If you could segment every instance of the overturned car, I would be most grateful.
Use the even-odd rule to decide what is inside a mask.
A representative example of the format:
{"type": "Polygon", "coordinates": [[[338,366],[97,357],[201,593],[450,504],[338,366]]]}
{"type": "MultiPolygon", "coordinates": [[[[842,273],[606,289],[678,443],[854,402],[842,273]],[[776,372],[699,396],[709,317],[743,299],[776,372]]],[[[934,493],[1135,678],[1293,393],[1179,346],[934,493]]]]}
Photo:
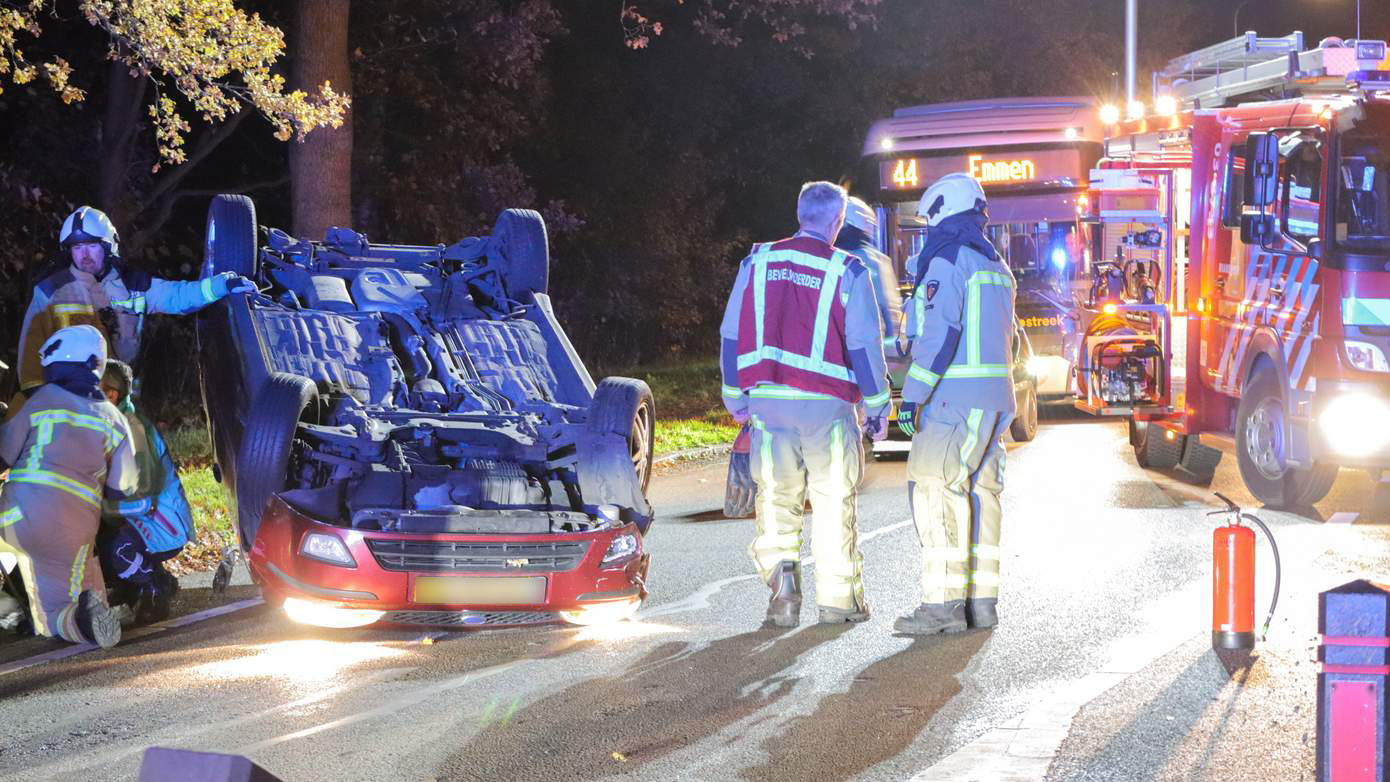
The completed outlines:
{"type": "Polygon", "coordinates": [[[234,499],[239,540],[253,578],[271,603],[282,602],[292,619],[317,624],[521,625],[563,620],[581,624],[628,617],[646,596],[644,537],[654,517],[645,495],[651,465],[654,404],[649,387],[638,379],[608,378],[595,385],[554,316],[547,293],[549,262],[544,223],[535,211],[506,209],[490,235],[439,246],[375,245],[356,232],[331,228],[323,242],[299,240],[269,228],[260,244],[253,202],[244,196],[220,195],[209,206],[204,277],[232,270],[257,282],[260,294],[230,296],[200,314],[197,329],[200,378],[214,446],[215,473],[234,499]]]}

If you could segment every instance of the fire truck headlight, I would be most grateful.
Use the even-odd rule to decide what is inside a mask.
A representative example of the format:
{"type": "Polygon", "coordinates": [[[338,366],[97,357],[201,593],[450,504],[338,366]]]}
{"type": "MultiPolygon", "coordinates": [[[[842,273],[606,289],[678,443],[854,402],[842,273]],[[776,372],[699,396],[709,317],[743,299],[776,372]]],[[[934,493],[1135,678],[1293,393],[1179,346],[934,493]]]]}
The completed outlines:
{"type": "Polygon", "coordinates": [[[1155,99],[1155,109],[1156,113],[1162,116],[1171,116],[1177,113],[1178,109],[1178,102],[1174,96],[1165,94],[1160,96],[1155,99]]]}
{"type": "Polygon", "coordinates": [[[1352,366],[1363,371],[1390,372],[1390,364],[1381,348],[1371,343],[1356,341],[1346,341],[1345,346],[1346,356],[1352,366]]]}
{"type": "Polygon", "coordinates": [[[1366,456],[1376,452],[1390,442],[1390,407],[1384,399],[1364,393],[1347,393],[1332,400],[1319,416],[1319,424],[1330,447],[1336,452],[1350,456],[1366,456]]]}
{"type": "Polygon", "coordinates": [[[1126,107],[1126,112],[1127,118],[1133,120],[1142,119],[1145,115],[1145,106],[1143,102],[1138,100],[1131,100],[1126,107]]]}

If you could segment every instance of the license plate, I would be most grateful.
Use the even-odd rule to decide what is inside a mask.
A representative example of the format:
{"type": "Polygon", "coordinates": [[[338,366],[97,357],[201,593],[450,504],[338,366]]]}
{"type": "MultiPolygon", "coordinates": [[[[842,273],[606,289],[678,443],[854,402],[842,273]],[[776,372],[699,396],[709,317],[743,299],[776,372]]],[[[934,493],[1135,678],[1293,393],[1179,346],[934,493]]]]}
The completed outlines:
{"type": "Polygon", "coordinates": [[[546,582],[545,576],[523,577],[449,577],[417,576],[414,581],[413,603],[422,604],[520,605],[543,603],[545,598],[546,582]]]}

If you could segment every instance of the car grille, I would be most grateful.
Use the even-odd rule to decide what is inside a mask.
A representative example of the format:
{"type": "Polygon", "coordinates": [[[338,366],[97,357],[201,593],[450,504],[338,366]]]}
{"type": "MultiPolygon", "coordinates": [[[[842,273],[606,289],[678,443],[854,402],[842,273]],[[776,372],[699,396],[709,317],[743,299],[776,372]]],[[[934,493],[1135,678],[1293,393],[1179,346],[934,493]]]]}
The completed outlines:
{"type": "Polygon", "coordinates": [[[398,611],[387,613],[381,621],[395,624],[441,626],[509,626],[543,624],[558,621],[558,615],[552,612],[517,611],[484,612],[468,611],[398,611]]]}
{"type": "Polygon", "coordinates": [[[416,572],[561,572],[576,569],[587,552],[591,541],[530,543],[419,541],[368,539],[367,543],[380,566],[386,570],[416,572]]]}

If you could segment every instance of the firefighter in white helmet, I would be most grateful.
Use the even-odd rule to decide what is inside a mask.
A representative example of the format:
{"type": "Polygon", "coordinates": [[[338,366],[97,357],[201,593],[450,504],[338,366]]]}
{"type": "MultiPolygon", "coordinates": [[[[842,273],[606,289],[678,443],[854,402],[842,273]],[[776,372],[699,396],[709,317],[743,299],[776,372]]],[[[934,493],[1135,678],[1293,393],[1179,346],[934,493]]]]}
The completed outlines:
{"type": "Polygon", "coordinates": [[[886,255],[878,250],[875,243],[878,229],[878,219],[871,207],[861,197],[849,196],[846,209],[845,223],[835,242],[836,247],[852,253],[861,259],[867,268],[874,291],[884,332],[884,351],[896,354],[898,350],[898,331],[901,325],[902,300],[898,284],[898,279],[892,260],[886,255]]]}
{"type": "Polygon", "coordinates": [[[123,414],[104,397],[99,386],[106,359],[106,341],[96,327],[81,325],[57,330],[38,351],[45,383],[35,390],[18,413],[0,432],[0,468],[10,468],[9,478],[0,495],[0,545],[17,555],[35,632],[77,643],[90,642],[108,649],[120,640],[120,622],[105,601],[102,574],[95,556],[95,541],[103,498],[122,498],[135,488],[137,475],[130,430],[123,414]]]}
{"type": "Polygon", "coordinates": [[[66,218],[59,233],[60,244],[70,256],[70,262],[41,279],[36,285],[21,330],[18,375],[21,392],[30,393],[43,383],[37,349],[56,331],[67,326],[82,324],[94,326],[107,338],[113,356],[130,364],[137,356],[145,314],[183,314],[195,311],[231,293],[254,291],[255,284],[231,272],[198,281],[174,281],[157,278],[123,264],[117,230],[105,213],[88,206],[81,206],[66,218]]]}
{"type": "Polygon", "coordinates": [[[844,220],[846,192],[830,181],[803,184],[796,208],[800,229],[792,238],[756,245],[741,263],[720,330],[724,403],[737,420],[752,422],[751,469],[758,488],[755,538],[749,550],[759,573],[772,590],[766,619],[777,626],[797,626],[801,603],[799,558],[804,505],[808,495],[813,509],[812,551],[816,560],[816,590],[820,622],[859,622],[868,618],[858,543],[856,496],[863,469],[862,431],[856,406],[865,405],[868,429],[881,438],[891,406],[878,309],[865,265],[857,257],[831,246],[844,220]]]}
{"type": "Polygon", "coordinates": [[[913,613],[895,621],[898,632],[925,634],[991,627],[997,623],[1004,450],[1002,437],[1016,411],[1012,379],[1015,279],[983,232],[987,219],[985,194],[977,181],[964,173],[946,175],[926,189],[917,209],[928,225],[927,242],[915,261],[916,283],[908,305],[912,363],[903,387],[898,426],[913,438],[908,467],[909,500],[922,548],[922,603],[913,613]]]}

